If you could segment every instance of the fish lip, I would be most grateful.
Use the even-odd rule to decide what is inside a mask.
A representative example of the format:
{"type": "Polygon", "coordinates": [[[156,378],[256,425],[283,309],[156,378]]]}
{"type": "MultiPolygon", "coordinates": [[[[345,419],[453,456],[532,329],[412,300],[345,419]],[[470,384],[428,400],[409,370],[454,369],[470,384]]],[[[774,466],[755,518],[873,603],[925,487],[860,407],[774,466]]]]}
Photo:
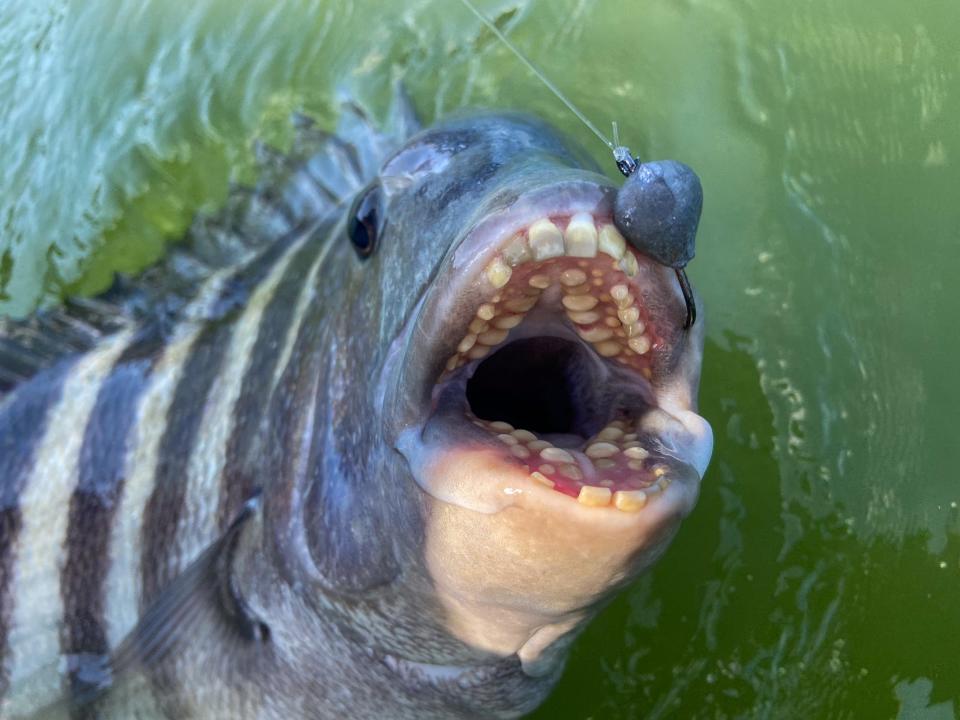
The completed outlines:
{"type": "MultiPolygon", "coordinates": [[[[432,395],[446,359],[459,341],[460,320],[470,314],[489,296],[491,288],[479,282],[490,263],[517,231],[524,230],[539,218],[582,213],[610,222],[616,188],[605,178],[593,175],[550,183],[507,200],[494,200],[495,209],[482,209],[454,242],[402,335],[394,345],[382,385],[381,397],[394,399],[386,409],[392,417],[390,442],[407,458],[416,479],[425,471],[422,455],[423,436],[437,408],[432,395]]],[[[646,383],[651,405],[676,417],[688,436],[677,444],[692,447],[691,463],[678,456],[676,461],[690,466],[691,472],[681,471],[682,480],[670,494],[688,512],[695,502],[702,474],[713,446],[708,424],[694,412],[698,367],[693,377],[680,377],[675,364],[667,363],[660,376],[646,383]]],[[[677,332],[671,344],[691,341],[679,330],[684,314],[684,303],[670,270],[634,253],[644,268],[660,275],[663,305],[671,309],[671,320],[677,332]]],[[[607,511],[607,508],[584,508],[564,497],[571,513],[607,511]]],[[[525,486],[516,494],[534,498],[551,489],[525,486]]],[[[517,491],[517,481],[508,472],[513,486],[500,488],[504,492],[517,491]]],[[[694,332],[702,340],[702,321],[694,332]]]]}

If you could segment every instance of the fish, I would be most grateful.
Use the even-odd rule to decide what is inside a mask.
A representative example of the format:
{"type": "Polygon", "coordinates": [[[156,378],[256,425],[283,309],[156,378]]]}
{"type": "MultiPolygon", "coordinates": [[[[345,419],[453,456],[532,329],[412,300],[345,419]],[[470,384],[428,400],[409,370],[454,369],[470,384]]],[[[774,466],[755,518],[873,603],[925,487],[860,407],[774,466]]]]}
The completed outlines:
{"type": "Polygon", "coordinates": [[[573,641],[605,604],[662,556],[695,504],[712,449],[711,426],[696,412],[704,322],[684,329],[685,306],[672,269],[635,250],[613,223],[618,188],[579,145],[536,116],[489,111],[456,114],[423,129],[402,92],[383,121],[349,102],[330,133],[299,117],[294,147],[285,154],[262,147],[263,178],[255,188],[235,188],[221,213],[199,218],[166,259],[137,278],[119,278],[110,292],[0,324],[0,715],[5,718],[517,718],[541,704],[558,681],[573,641]]]}

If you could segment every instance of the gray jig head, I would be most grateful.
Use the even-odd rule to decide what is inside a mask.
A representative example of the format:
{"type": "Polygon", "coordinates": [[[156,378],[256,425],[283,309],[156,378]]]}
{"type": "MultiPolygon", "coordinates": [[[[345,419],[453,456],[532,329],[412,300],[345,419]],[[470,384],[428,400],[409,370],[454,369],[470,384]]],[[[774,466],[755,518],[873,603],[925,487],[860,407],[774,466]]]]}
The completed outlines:
{"type": "Polygon", "coordinates": [[[696,319],[696,308],[692,290],[684,269],[695,253],[695,238],[702,209],[703,196],[701,183],[695,172],[685,164],[670,160],[641,163],[626,147],[617,145],[613,152],[618,168],[628,178],[617,194],[614,206],[614,223],[623,236],[633,247],[661,264],[674,268],[686,303],[687,315],[684,328],[692,327],[696,319]]]}

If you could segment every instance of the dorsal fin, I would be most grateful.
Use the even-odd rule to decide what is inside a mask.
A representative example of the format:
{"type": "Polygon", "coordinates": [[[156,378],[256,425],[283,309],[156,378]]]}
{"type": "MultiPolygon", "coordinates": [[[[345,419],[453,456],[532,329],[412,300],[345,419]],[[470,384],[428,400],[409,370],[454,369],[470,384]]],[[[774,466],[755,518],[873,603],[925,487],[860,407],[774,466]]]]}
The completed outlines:
{"type": "Polygon", "coordinates": [[[67,356],[91,350],[105,336],[140,323],[153,322],[162,330],[173,326],[202,283],[217,269],[245,264],[284,234],[339,209],[373,177],[386,155],[419,128],[412,105],[401,87],[397,87],[385,130],[380,130],[367,112],[355,102],[343,102],[337,129],[333,134],[320,128],[307,116],[295,113],[291,119],[294,131],[291,148],[284,153],[258,141],[254,146],[258,179],[255,186],[233,186],[223,207],[213,214],[198,214],[182,240],[173,245],[163,260],[134,278],[118,275],[109,291],[95,298],[70,299],[58,307],[41,310],[22,320],[0,317],[0,398],[37,373],[67,356]]]}

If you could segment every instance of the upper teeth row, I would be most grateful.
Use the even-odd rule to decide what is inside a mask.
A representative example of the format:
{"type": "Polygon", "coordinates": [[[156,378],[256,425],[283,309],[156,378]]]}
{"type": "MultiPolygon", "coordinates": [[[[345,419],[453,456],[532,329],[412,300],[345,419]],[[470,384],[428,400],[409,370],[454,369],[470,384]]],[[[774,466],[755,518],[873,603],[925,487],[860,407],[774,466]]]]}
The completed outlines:
{"type": "Polygon", "coordinates": [[[490,262],[486,269],[486,277],[494,288],[501,288],[509,282],[513,268],[527,261],[541,261],[562,256],[594,259],[599,251],[611,257],[628,277],[634,277],[640,268],[633,253],[627,253],[625,240],[613,224],[602,224],[598,232],[593,216],[587,213],[579,213],[572,216],[564,232],[549,218],[539,219],[530,225],[525,236],[519,232],[504,247],[500,255],[490,262]]]}

